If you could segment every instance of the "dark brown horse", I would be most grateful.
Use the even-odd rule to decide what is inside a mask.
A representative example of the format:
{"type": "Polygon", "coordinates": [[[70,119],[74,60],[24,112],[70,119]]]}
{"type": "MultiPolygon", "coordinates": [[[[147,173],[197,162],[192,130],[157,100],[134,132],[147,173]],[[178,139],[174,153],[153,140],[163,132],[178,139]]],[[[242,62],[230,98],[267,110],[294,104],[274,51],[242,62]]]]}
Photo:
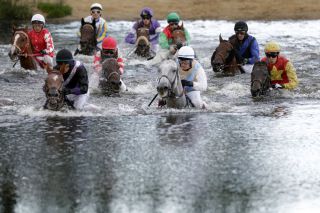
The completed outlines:
{"type": "Polygon", "coordinates": [[[44,107],[46,109],[57,111],[61,110],[62,108],[65,104],[65,98],[62,91],[63,87],[63,84],[64,80],[62,74],[57,70],[53,70],[48,72],[48,75],[46,79],[45,78],[45,83],[43,87],[43,90],[46,96],[46,101],[44,107]]]}
{"type": "Polygon", "coordinates": [[[240,64],[237,64],[237,61],[235,55],[235,51],[233,46],[229,41],[221,39],[223,38],[219,34],[219,38],[220,42],[218,46],[213,53],[211,59],[211,64],[214,72],[221,72],[223,75],[228,76],[234,76],[236,73],[243,72],[240,64]]]}
{"type": "Polygon", "coordinates": [[[121,84],[122,84],[120,76],[119,65],[116,59],[112,58],[108,58],[103,61],[102,65],[102,69],[99,82],[99,86],[103,94],[109,96],[113,94],[117,94],[120,92],[121,84]]]}
{"type": "Polygon", "coordinates": [[[11,42],[12,45],[10,50],[8,54],[11,60],[16,63],[14,65],[19,61],[22,68],[30,70],[37,70],[37,64],[34,58],[35,55],[33,54],[32,49],[32,45],[29,38],[28,33],[28,28],[18,28],[12,27],[13,32],[11,42]]]}
{"type": "Polygon", "coordinates": [[[84,55],[93,55],[97,47],[96,32],[96,23],[94,19],[92,23],[89,23],[85,22],[83,18],[81,19],[80,38],[80,42],[81,50],[82,51],[78,52],[84,55]]]}
{"type": "Polygon", "coordinates": [[[139,56],[148,58],[152,55],[150,55],[151,45],[149,38],[149,29],[144,27],[142,27],[137,29],[137,36],[135,54],[137,54],[139,56]]]}
{"type": "Polygon", "coordinates": [[[256,62],[253,67],[253,69],[251,75],[251,91],[252,97],[258,97],[262,95],[266,95],[268,93],[269,89],[271,86],[270,75],[268,71],[267,66],[265,62],[256,62]]]}

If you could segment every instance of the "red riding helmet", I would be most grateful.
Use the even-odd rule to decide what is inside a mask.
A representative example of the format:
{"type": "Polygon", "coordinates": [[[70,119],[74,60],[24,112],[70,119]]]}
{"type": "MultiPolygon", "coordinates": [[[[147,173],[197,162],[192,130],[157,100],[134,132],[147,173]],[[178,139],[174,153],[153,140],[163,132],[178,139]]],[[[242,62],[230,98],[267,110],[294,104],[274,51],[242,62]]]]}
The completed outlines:
{"type": "Polygon", "coordinates": [[[109,36],[109,37],[104,38],[102,44],[102,48],[105,49],[109,49],[113,50],[117,49],[117,42],[114,38],[109,36]]]}

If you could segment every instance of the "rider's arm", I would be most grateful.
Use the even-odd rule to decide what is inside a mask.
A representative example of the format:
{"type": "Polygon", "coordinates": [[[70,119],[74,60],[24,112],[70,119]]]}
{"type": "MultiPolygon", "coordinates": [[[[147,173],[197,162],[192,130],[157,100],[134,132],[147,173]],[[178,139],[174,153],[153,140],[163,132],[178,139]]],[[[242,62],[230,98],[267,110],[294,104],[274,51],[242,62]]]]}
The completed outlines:
{"type": "Polygon", "coordinates": [[[282,86],[286,89],[293,89],[298,85],[298,81],[295,68],[294,68],[293,64],[289,61],[290,62],[287,62],[285,69],[287,73],[287,75],[289,79],[289,83],[283,84],[282,86]]]}
{"type": "Polygon", "coordinates": [[[198,69],[197,74],[195,78],[195,82],[194,80],[193,85],[194,90],[202,91],[206,91],[207,89],[207,79],[206,74],[203,68],[200,66],[198,69]]]}
{"type": "Polygon", "coordinates": [[[46,43],[46,48],[45,50],[47,54],[53,53],[54,49],[54,46],[52,37],[50,32],[48,31],[47,31],[44,36],[44,39],[46,43]]]}
{"type": "Polygon", "coordinates": [[[253,57],[249,58],[249,64],[253,64],[258,61],[260,60],[259,55],[259,47],[256,39],[254,38],[253,38],[254,40],[252,42],[250,52],[251,52],[251,56],[253,57]]]}
{"type": "Polygon", "coordinates": [[[131,44],[135,44],[136,40],[136,33],[138,32],[136,32],[138,24],[137,26],[137,22],[136,22],[129,33],[128,34],[125,39],[125,42],[131,44]]]}
{"type": "Polygon", "coordinates": [[[85,69],[84,65],[82,65],[78,67],[77,72],[77,73],[79,76],[78,84],[80,89],[80,94],[84,94],[88,92],[88,77],[86,67],[85,69]]]}
{"type": "Polygon", "coordinates": [[[97,38],[97,42],[99,43],[103,41],[102,40],[107,36],[107,26],[106,22],[101,20],[101,24],[99,26],[99,32],[98,30],[99,34],[97,38]]]}
{"type": "Polygon", "coordinates": [[[102,70],[101,59],[101,51],[98,51],[94,56],[93,66],[94,70],[98,73],[102,70]]]}
{"type": "Polygon", "coordinates": [[[152,20],[152,24],[154,29],[155,29],[155,34],[150,34],[150,40],[153,44],[157,43],[157,42],[159,39],[159,35],[161,32],[161,28],[159,22],[156,20],[152,20]]]}
{"type": "Polygon", "coordinates": [[[124,61],[120,56],[117,60],[119,66],[119,70],[121,75],[124,73],[124,61]]]}
{"type": "Polygon", "coordinates": [[[159,36],[159,44],[161,47],[161,48],[165,49],[169,49],[169,46],[168,39],[165,33],[163,32],[161,32],[159,36]]]}

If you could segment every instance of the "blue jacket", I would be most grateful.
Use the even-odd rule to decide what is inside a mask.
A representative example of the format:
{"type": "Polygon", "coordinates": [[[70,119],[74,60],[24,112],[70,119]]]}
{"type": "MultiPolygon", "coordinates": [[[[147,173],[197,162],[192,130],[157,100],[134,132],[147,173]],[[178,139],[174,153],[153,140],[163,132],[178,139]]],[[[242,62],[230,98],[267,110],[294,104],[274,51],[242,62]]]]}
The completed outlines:
{"type": "Polygon", "coordinates": [[[248,58],[249,59],[248,64],[253,64],[258,61],[260,60],[259,55],[259,48],[257,40],[252,36],[248,34],[247,34],[242,43],[240,43],[235,34],[229,38],[229,40],[233,45],[236,50],[236,55],[238,62],[242,62],[244,58],[248,58]]]}

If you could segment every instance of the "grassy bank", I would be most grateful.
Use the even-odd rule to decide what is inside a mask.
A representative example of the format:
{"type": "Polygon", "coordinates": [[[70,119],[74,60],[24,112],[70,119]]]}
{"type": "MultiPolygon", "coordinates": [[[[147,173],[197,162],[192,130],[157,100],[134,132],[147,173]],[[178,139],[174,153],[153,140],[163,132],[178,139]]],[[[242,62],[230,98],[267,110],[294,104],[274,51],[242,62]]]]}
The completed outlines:
{"type": "Polygon", "coordinates": [[[8,0],[0,0],[0,19],[13,20],[23,20],[31,18],[32,15],[31,8],[30,6],[22,4],[23,5],[18,5],[8,0]]]}

